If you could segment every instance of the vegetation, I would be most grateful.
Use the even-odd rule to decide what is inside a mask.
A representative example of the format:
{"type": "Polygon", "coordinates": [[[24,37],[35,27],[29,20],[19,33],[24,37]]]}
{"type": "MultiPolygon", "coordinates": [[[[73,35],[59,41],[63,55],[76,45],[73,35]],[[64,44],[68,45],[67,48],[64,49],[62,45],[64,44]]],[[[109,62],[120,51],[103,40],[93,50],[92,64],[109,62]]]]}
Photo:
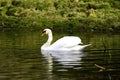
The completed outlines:
{"type": "Polygon", "coordinates": [[[34,29],[50,27],[56,29],[61,29],[76,30],[91,31],[96,32],[100,31],[104,32],[108,31],[113,32],[119,32],[120,30],[120,1],[118,0],[0,0],[0,29],[7,29],[5,28],[14,29],[19,29],[23,28],[34,29]]]}

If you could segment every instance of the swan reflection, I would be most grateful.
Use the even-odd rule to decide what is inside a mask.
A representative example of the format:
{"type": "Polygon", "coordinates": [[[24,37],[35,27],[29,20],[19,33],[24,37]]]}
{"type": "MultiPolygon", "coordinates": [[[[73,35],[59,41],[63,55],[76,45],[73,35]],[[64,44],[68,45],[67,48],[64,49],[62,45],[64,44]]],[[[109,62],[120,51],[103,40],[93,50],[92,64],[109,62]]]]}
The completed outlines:
{"type": "Polygon", "coordinates": [[[41,51],[41,52],[46,59],[47,59],[49,64],[52,65],[53,65],[53,60],[57,61],[58,63],[64,66],[72,66],[79,65],[83,62],[81,62],[82,57],[86,56],[86,53],[82,52],[83,51],[79,52],[81,51],[43,51],[45,50],[41,51]]]}

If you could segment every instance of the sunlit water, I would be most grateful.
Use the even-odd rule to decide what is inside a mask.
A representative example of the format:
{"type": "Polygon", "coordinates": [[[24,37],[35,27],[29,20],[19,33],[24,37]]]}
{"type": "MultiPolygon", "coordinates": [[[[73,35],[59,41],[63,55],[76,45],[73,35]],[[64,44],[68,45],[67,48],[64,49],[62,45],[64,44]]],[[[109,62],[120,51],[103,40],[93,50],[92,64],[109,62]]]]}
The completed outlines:
{"type": "Polygon", "coordinates": [[[53,35],[55,36],[55,40],[58,39],[63,36],[68,35],[75,35],[81,37],[82,40],[84,44],[86,44],[91,43],[92,45],[88,47],[84,50],[79,52],[71,51],[73,52],[55,51],[42,51],[41,53],[40,46],[46,41],[47,37],[41,37],[41,32],[39,31],[4,31],[6,32],[1,32],[0,37],[0,80],[120,80],[120,41],[120,35],[104,34],[86,34],[88,33],[81,34],[77,33],[75,34],[63,33],[65,34],[60,33],[53,35]]]}

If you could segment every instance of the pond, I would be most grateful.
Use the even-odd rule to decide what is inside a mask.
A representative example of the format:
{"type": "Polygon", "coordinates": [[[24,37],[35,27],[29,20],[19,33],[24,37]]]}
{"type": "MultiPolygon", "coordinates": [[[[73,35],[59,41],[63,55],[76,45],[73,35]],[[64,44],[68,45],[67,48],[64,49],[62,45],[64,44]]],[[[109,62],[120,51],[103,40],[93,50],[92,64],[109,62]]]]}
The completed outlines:
{"type": "Polygon", "coordinates": [[[63,36],[70,35],[79,36],[84,44],[92,44],[91,46],[87,47],[82,51],[78,52],[51,52],[41,52],[40,48],[42,44],[46,41],[47,37],[48,36],[45,36],[41,37],[41,31],[6,31],[2,32],[1,30],[0,35],[0,80],[50,80],[120,80],[120,35],[118,34],[100,34],[73,32],[69,33],[65,33],[58,31],[54,31],[54,41],[58,39],[63,36]]]}

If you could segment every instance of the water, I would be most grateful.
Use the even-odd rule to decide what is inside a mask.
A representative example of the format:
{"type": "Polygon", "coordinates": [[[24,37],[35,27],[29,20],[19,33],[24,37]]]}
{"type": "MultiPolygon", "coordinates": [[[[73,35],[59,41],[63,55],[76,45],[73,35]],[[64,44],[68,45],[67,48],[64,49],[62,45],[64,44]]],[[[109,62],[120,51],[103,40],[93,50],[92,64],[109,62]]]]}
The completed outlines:
{"type": "Polygon", "coordinates": [[[80,34],[79,32],[75,34],[71,33],[60,33],[54,34],[55,42],[55,40],[65,35],[75,35],[81,37],[82,40],[84,44],[92,43],[90,44],[93,44],[89,47],[87,47],[84,51],[78,52],[60,52],[62,51],[56,52],[50,52],[44,51],[46,52],[41,52],[40,47],[46,40],[47,38],[46,36],[42,37],[41,36],[41,32],[39,31],[6,31],[0,33],[0,80],[120,80],[120,41],[120,35],[114,34],[115,35],[109,34],[92,34],[84,33],[80,34]]]}

